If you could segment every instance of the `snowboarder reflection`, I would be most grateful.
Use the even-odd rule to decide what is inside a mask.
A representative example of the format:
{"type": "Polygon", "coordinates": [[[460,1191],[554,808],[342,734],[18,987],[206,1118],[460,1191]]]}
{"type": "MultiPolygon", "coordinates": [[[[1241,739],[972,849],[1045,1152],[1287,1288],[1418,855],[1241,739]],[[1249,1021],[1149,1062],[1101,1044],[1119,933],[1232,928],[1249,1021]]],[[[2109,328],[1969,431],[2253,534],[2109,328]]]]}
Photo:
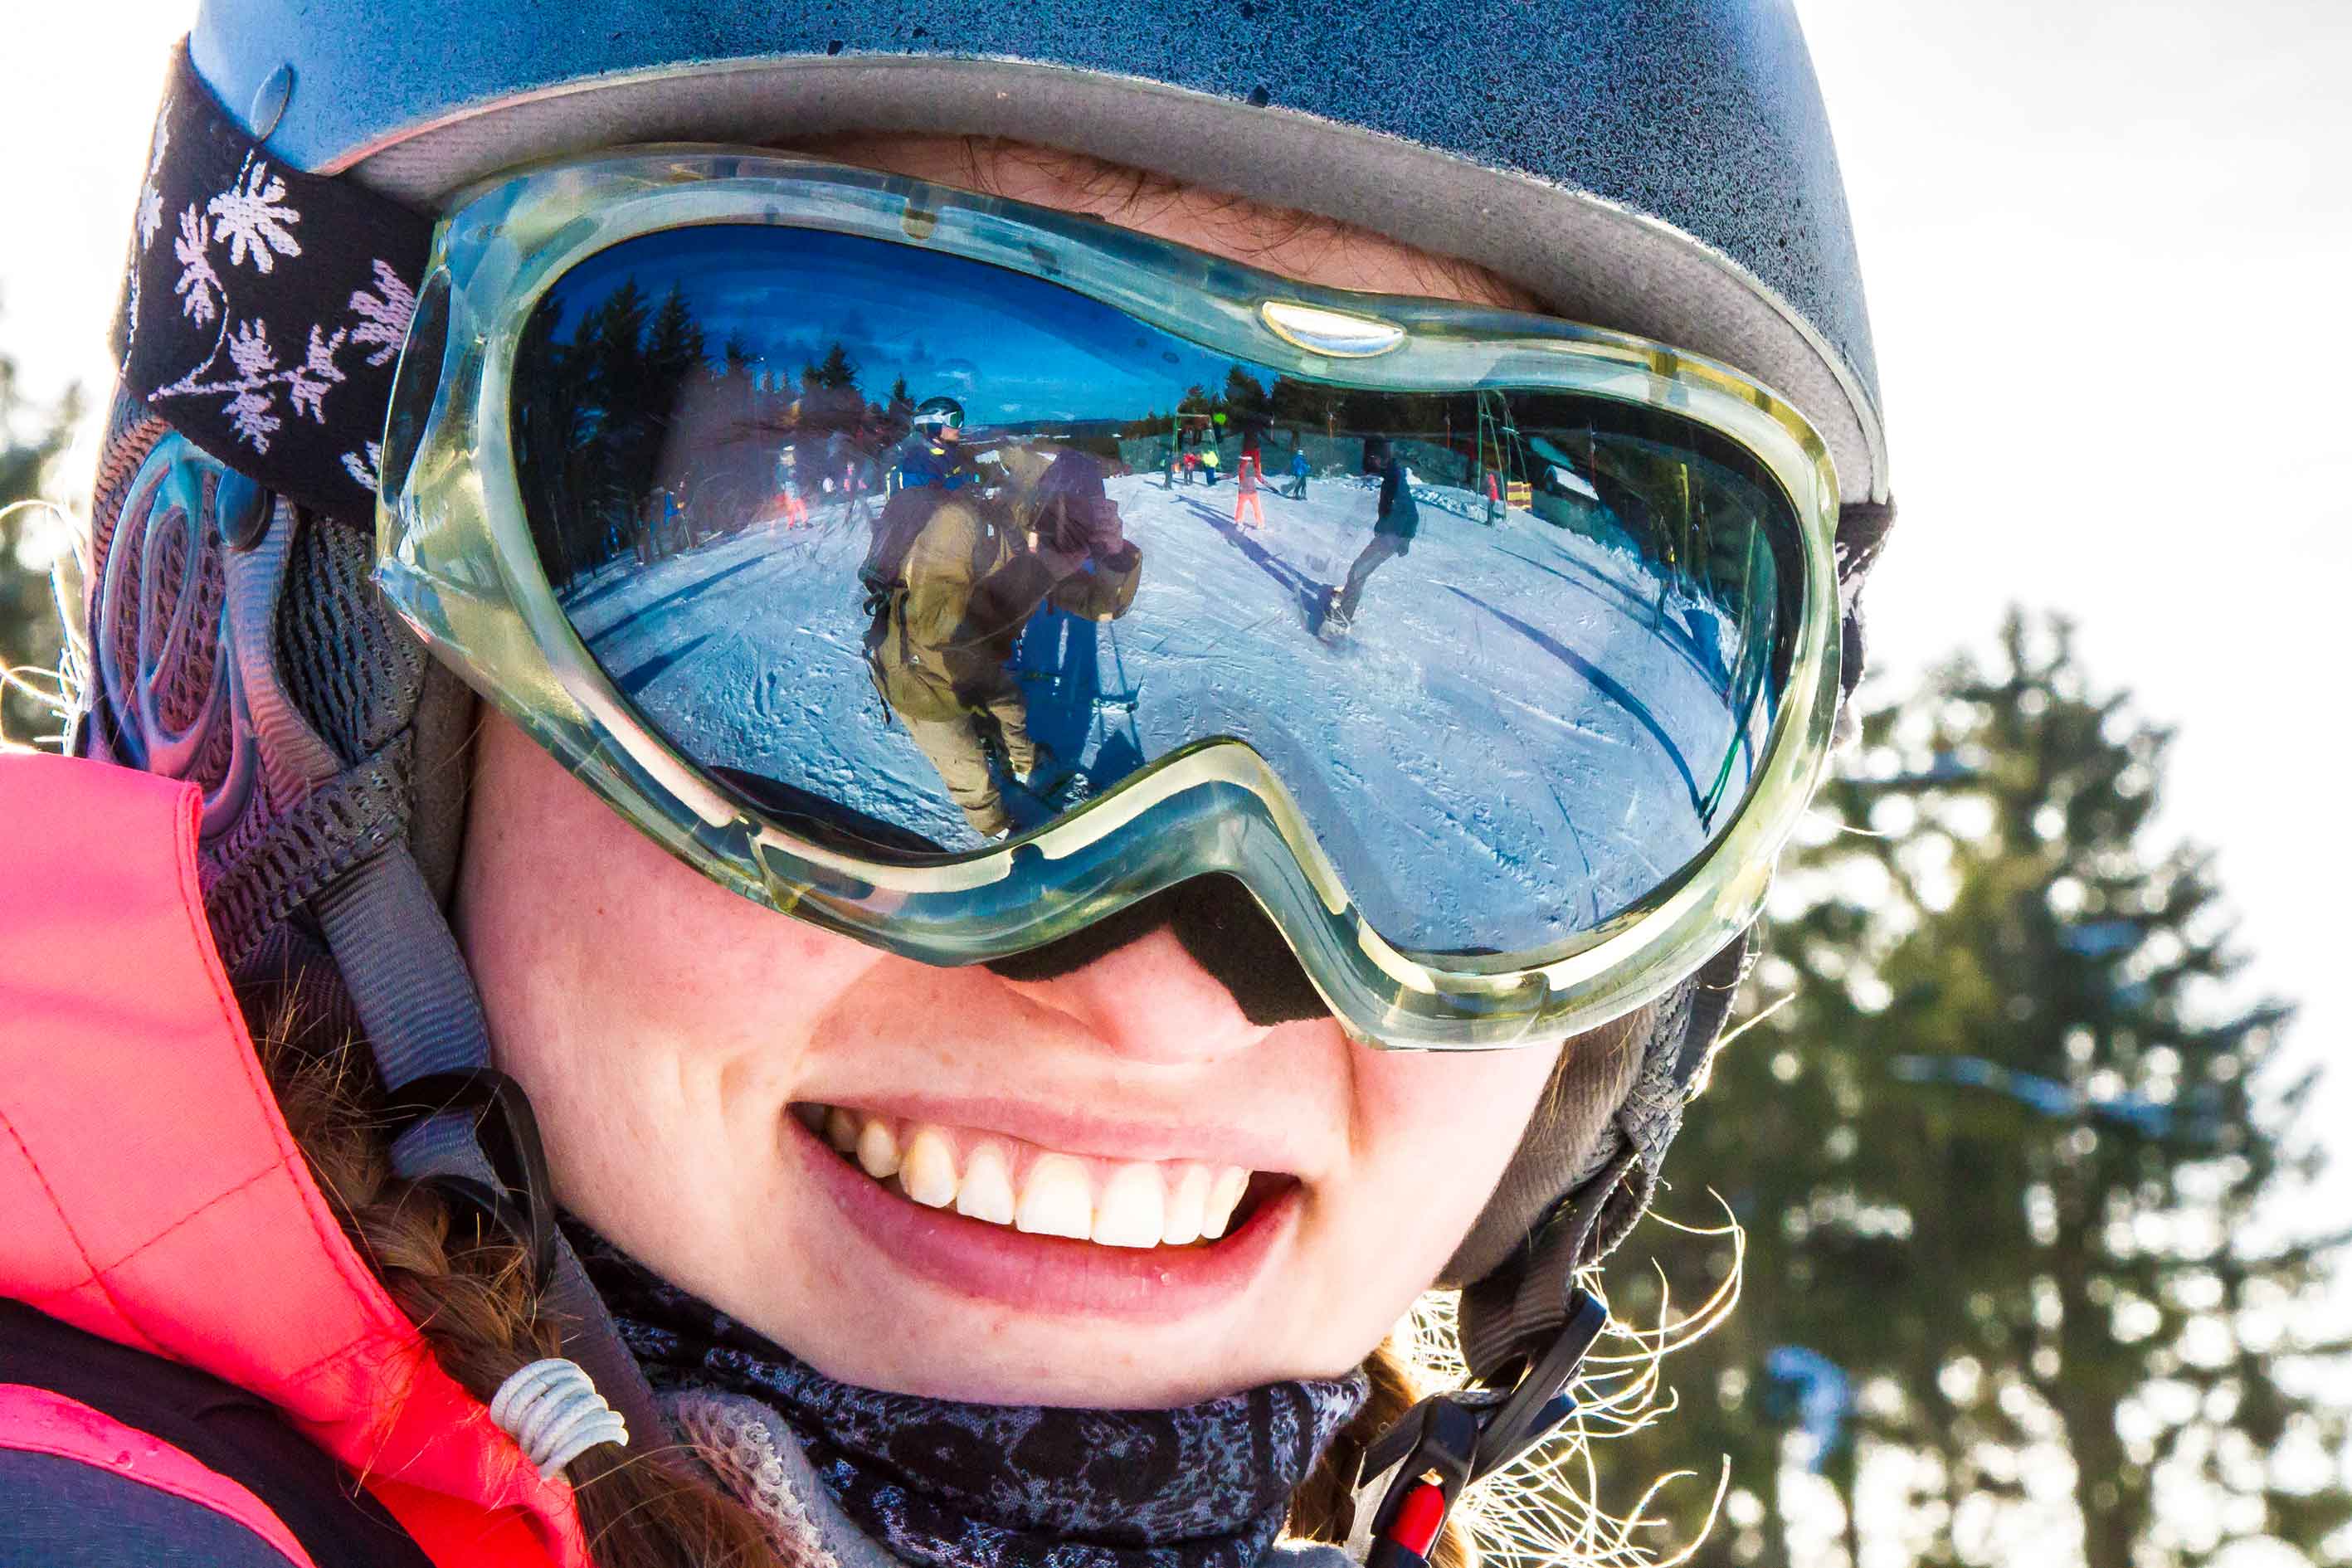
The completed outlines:
{"type": "Polygon", "coordinates": [[[1363,459],[1365,472],[1381,476],[1372,539],[1352,563],[1344,586],[1328,590],[1323,629],[1337,632],[1349,629],[1369,576],[1390,559],[1406,554],[1418,529],[1418,509],[1412,493],[1409,469],[1385,437],[1367,437],[1363,459]]]}
{"type": "Polygon", "coordinates": [[[877,687],[940,777],[950,797],[983,837],[1002,837],[1013,827],[988,755],[992,742],[1013,776],[1026,788],[1045,785],[1054,760],[1029,734],[1025,696],[1009,664],[1026,622],[1047,603],[1087,621],[1109,620],[1130,606],[1139,578],[1141,552],[1125,539],[1118,509],[1106,494],[1100,462],[1084,454],[1010,447],[999,455],[1007,483],[993,496],[971,486],[919,489],[894,494],[866,578],[873,620],[866,641],[877,687]],[[894,566],[887,544],[902,536],[905,542],[894,566]]]}

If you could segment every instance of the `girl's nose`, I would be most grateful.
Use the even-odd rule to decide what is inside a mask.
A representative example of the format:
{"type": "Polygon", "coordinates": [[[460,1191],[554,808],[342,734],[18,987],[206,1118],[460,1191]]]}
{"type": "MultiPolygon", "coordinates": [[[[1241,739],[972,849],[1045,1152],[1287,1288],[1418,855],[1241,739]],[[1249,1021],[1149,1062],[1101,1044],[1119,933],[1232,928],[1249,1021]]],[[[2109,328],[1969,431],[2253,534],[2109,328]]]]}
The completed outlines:
{"type": "Polygon", "coordinates": [[[1265,1026],[1254,1021],[1229,988],[1190,953],[1171,925],[1162,924],[1050,978],[1006,981],[1013,990],[1076,1021],[1115,1055],[1138,1062],[1175,1067],[1212,1061],[1249,1047],[1265,1034],[1265,1026]]]}
{"type": "Polygon", "coordinates": [[[1209,1060],[1248,1047],[1276,1024],[1328,1017],[1328,1010],[1277,929],[1237,880],[1222,875],[1189,880],[1053,944],[987,966],[1021,994],[1078,1020],[1116,1050],[1138,1059],[1171,1063],[1209,1060]]]}

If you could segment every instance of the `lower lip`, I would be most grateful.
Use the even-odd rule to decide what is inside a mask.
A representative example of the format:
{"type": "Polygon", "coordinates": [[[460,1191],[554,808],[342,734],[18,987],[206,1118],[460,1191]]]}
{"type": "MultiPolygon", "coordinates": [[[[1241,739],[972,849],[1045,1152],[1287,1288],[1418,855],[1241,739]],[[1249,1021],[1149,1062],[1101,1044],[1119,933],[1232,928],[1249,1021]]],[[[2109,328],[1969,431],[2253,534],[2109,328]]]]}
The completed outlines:
{"type": "Polygon", "coordinates": [[[1042,1313],[1168,1321],[1232,1301],[1254,1284],[1295,1222],[1302,1191],[1295,1184],[1260,1205],[1240,1229],[1208,1247],[1124,1248],[1031,1234],[918,1205],[891,1192],[845,1161],[797,1121],[785,1118],[804,1163],[851,1225],[908,1271],[930,1283],[966,1296],[1042,1313]]]}

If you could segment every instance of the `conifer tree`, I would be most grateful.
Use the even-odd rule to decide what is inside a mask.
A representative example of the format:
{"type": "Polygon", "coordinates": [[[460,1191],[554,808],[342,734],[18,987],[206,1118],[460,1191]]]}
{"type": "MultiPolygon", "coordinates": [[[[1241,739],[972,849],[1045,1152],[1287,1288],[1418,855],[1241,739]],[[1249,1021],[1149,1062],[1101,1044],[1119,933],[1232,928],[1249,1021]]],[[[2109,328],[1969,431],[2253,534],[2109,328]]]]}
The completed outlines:
{"type": "Polygon", "coordinates": [[[704,367],[705,334],[679,284],[672,283],[648,325],[645,355],[648,374],[659,384],[674,391],[690,373],[704,367]]]}
{"type": "MultiPolygon", "coordinates": [[[[1868,1533],[1873,1558],[1930,1563],[2032,1560],[2096,1568],[2192,1568],[2260,1538],[2310,1553],[2352,1516],[2336,1466],[2347,1424],[2306,1374],[2345,1353],[2315,1330],[2323,1266],[2341,1237],[2293,1204],[2316,1166],[2294,1123],[2311,1077],[2285,1080],[2277,1058],[2289,1009],[2238,998],[2227,983],[2236,967],[2210,857],[2151,834],[2169,736],[2084,676],[2066,625],[2011,615],[1991,671],[1956,661],[1907,700],[1872,712],[1818,814],[1827,826],[1784,864],[1769,958],[1757,967],[1752,1005],[1783,1004],[1721,1053],[1675,1154],[1676,1210],[1703,1218],[1696,1194],[1718,1191],[1747,1229],[1746,1291],[1730,1325],[1668,1366],[1685,1408],[1631,1445],[1659,1468],[1734,1467],[1731,1558],[1769,1563],[1818,1560],[1797,1538],[1828,1514],[1852,1561],[1868,1533]],[[1864,1470],[1887,1458],[1872,1507],[1856,1514],[1864,1470]]],[[[1692,1300],[1727,1265],[1653,1233],[1677,1297],[1692,1300]]]]}
{"type": "Polygon", "coordinates": [[[849,359],[845,346],[839,340],[829,344],[821,361],[812,367],[803,368],[803,384],[810,389],[842,390],[855,388],[859,367],[849,359]]]}
{"type": "Polygon", "coordinates": [[[720,374],[723,378],[749,383],[752,374],[754,357],[749,342],[739,331],[730,332],[723,344],[720,374]]]}
{"type": "Polygon", "coordinates": [[[1273,408],[1272,400],[1264,384],[1245,367],[1236,364],[1230,368],[1221,396],[1223,405],[1236,427],[1265,419],[1273,408]]]}

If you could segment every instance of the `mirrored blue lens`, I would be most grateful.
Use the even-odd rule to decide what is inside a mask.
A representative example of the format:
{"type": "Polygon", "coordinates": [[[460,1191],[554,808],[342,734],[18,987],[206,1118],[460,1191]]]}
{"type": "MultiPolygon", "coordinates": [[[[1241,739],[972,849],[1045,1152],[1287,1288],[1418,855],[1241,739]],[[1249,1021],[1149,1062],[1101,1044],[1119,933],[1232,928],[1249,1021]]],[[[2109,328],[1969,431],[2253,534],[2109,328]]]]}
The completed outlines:
{"type": "Polygon", "coordinates": [[[633,239],[579,264],[545,295],[519,349],[511,411],[524,500],[545,574],[589,652],[654,730],[727,786],[803,835],[869,858],[905,860],[966,853],[1047,823],[1200,742],[1234,738],[1257,750],[1283,780],[1366,918],[1392,944],[1423,953],[1532,953],[1570,941],[1668,884],[1735,816],[1779,706],[1798,590],[1794,519],[1780,489],[1738,446],[1669,413],[1557,390],[1496,386],[1402,393],[1290,373],[1201,346],[1055,282],[908,244],[774,226],[698,226],[633,239]],[[962,409],[961,427],[916,423],[919,405],[946,396],[962,409]]]}

